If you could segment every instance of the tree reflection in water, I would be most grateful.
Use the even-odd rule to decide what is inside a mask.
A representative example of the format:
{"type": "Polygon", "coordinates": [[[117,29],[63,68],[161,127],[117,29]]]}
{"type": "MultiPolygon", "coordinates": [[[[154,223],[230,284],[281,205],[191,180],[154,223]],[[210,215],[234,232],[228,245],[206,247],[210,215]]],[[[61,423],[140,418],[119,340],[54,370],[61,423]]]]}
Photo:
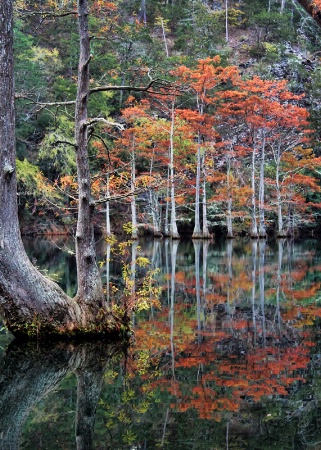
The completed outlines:
{"type": "Polygon", "coordinates": [[[57,388],[64,378],[72,372],[76,374],[77,380],[77,396],[75,438],[77,450],[88,450],[93,448],[93,434],[97,403],[99,399],[103,377],[108,364],[115,356],[120,354],[124,349],[120,344],[99,342],[75,343],[62,342],[49,344],[41,344],[33,342],[25,343],[14,341],[9,347],[4,357],[1,361],[0,372],[0,422],[1,450],[14,450],[20,448],[19,443],[23,426],[32,408],[50,392],[57,388]]]}
{"type": "MultiPolygon", "coordinates": [[[[29,450],[75,449],[128,450],[133,449],[200,450],[236,448],[240,449],[316,449],[321,437],[320,425],[321,377],[320,325],[321,309],[319,305],[321,276],[320,258],[315,244],[296,244],[282,239],[273,244],[255,241],[242,244],[236,241],[217,246],[207,241],[184,242],[166,241],[133,247],[132,255],[146,255],[159,269],[159,283],[163,288],[162,311],[153,310],[135,316],[134,337],[125,354],[110,345],[94,343],[80,345],[64,344],[40,347],[12,345],[1,363],[0,382],[0,421],[3,450],[19,448],[29,450]],[[70,430],[76,420],[76,437],[70,430]]],[[[139,280],[139,273],[132,264],[133,280],[139,280]]],[[[115,279],[114,266],[110,263],[110,275],[115,279]]]]}

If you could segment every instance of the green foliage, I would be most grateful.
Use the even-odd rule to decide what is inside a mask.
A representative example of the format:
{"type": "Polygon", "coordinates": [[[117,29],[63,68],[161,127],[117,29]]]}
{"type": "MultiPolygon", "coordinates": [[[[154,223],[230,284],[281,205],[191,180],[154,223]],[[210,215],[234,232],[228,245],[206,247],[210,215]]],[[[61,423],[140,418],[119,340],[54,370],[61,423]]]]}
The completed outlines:
{"type": "Polygon", "coordinates": [[[43,172],[51,181],[55,181],[60,177],[66,175],[73,175],[76,173],[75,150],[72,144],[73,142],[73,122],[66,116],[63,115],[59,116],[56,130],[47,134],[40,145],[38,158],[39,166],[43,172]]]}
{"type": "MultiPolygon", "coordinates": [[[[117,302],[113,304],[113,310],[118,314],[123,314],[127,316],[133,311],[140,312],[138,311],[149,310],[152,306],[156,307],[160,306],[158,299],[161,291],[157,283],[157,279],[158,269],[153,269],[148,258],[139,255],[129,263],[128,261],[134,244],[132,240],[128,240],[119,242],[114,237],[110,237],[106,240],[111,246],[111,252],[114,259],[118,259],[121,264],[122,287],[112,284],[111,288],[114,297],[118,298],[117,302]]],[[[131,224],[125,224],[123,227],[125,232],[131,234],[132,230],[131,224]]],[[[140,252],[140,247],[136,246],[136,251],[140,252]]]]}

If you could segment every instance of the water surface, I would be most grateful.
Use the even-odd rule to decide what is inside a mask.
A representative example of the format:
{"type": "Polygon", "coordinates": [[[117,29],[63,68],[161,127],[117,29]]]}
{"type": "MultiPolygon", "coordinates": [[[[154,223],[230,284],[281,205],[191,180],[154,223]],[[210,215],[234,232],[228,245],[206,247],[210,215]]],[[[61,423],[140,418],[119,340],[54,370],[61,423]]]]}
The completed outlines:
{"type": "MultiPolygon", "coordinates": [[[[162,289],[160,310],[154,307],[140,314],[133,315],[134,333],[129,348],[121,348],[105,344],[89,345],[17,346],[13,344],[0,357],[0,411],[7,411],[0,417],[0,430],[3,448],[40,449],[162,449],[317,449],[321,440],[321,386],[320,317],[321,249],[316,241],[294,242],[285,240],[269,243],[252,241],[206,242],[198,241],[174,242],[164,240],[139,242],[130,246],[127,258],[136,290],[145,271],[132,262],[140,256],[148,257],[154,267],[159,268],[157,280],[162,289]]],[[[55,279],[73,296],[76,280],[72,242],[32,240],[25,243],[32,261],[50,277],[55,279]]],[[[108,279],[122,289],[121,261],[113,261],[105,242],[99,241],[99,261],[104,281],[108,279]]],[[[112,288],[106,286],[106,301],[113,302],[112,288]]]]}

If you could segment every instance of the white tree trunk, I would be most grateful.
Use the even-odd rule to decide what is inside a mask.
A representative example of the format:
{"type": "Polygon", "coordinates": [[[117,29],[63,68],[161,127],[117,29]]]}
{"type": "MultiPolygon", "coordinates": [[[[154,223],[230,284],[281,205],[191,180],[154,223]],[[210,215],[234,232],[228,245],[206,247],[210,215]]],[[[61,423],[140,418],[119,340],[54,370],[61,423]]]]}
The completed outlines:
{"type": "Polygon", "coordinates": [[[175,117],[174,100],[172,104],[171,118],[170,141],[170,178],[171,200],[171,217],[170,232],[170,236],[174,239],[179,239],[179,235],[177,227],[176,218],[176,211],[175,190],[174,167],[174,129],[175,117]]]}
{"type": "Polygon", "coordinates": [[[231,160],[229,154],[227,157],[227,211],[226,215],[227,227],[227,238],[233,238],[233,229],[232,210],[232,201],[233,203],[231,188],[230,184],[231,170],[231,160]]]}
{"type": "Polygon", "coordinates": [[[265,212],[265,207],[264,203],[265,199],[265,139],[264,137],[261,147],[261,161],[260,168],[259,191],[259,237],[262,238],[266,238],[265,212]]]}
{"type": "Polygon", "coordinates": [[[256,153],[256,148],[254,144],[252,152],[252,162],[251,179],[252,197],[251,195],[252,201],[252,210],[251,212],[252,216],[252,220],[251,237],[253,238],[257,238],[258,236],[257,218],[256,213],[256,194],[255,177],[255,173],[256,153]]]}
{"type": "Polygon", "coordinates": [[[192,238],[202,238],[202,233],[200,225],[200,189],[201,167],[201,160],[200,137],[200,133],[198,133],[197,157],[196,170],[196,174],[195,197],[195,210],[194,221],[195,219],[194,229],[193,233],[192,238]]]}
{"type": "Polygon", "coordinates": [[[131,162],[131,193],[132,191],[131,200],[131,205],[132,227],[132,234],[131,238],[135,240],[138,239],[137,215],[136,202],[136,198],[134,194],[135,189],[136,177],[136,170],[135,157],[134,140],[132,145],[131,162]]]}

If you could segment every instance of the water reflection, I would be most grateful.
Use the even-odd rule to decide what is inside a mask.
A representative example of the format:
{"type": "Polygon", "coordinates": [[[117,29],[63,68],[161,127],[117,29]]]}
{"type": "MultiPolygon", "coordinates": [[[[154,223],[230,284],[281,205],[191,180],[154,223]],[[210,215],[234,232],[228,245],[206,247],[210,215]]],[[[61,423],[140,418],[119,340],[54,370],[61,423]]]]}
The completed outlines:
{"type": "MultiPolygon", "coordinates": [[[[0,423],[1,449],[7,449],[14,450],[22,447],[29,448],[30,444],[21,436],[22,430],[30,412],[44,397],[57,388],[70,372],[76,375],[77,383],[77,402],[75,408],[75,443],[77,450],[93,449],[93,435],[97,404],[99,399],[103,377],[111,361],[123,351],[120,344],[108,344],[100,342],[75,344],[69,343],[59,343],[42,345],[33,342],[29,343],[13,342],[9,347],[1,362],[0,393],[0,423]]],[[[64,448],[64,440],[61,435],[56,441],[42,443],[42,439],[33,443],[32,448],[53,448],[57,442],[61,442],[62,448],[64,448]]],[[[47,417],[45,421],[50,423],[50,412],[47,417]]],[[[63,433],[68,431],[63,429],[63,433]]],[[[50,439],[54,439],[51,434],[50,439]]]]}
{"type": "MultiPolygon", "coordinates": [[[[135,316],[133,340],[126,355],[111,357],[109,352],[104,358],[99,347],[90,349],[91,358],[80,374],[78,367],[87,350],[55,349],[53,353],[39,354],[40,350],[27,351],[17,348],[3,359],[0,377],[6,386],[10,384],[9,373],[16,374],[12,379],[17,380],[16,397],[9,398],[6,388],[1,388],[0,395],[3,400],[0,411],[7,409],[10,419],[0,419],[2,430],[11,422],[24,431],[20,437],[20,448],[31,449],[59,448],[72,449],[76,444],[70,428],[76,411],[88,410],[88,418],[77,415],[78,435],[83,434],[76,442],[84,448],[115,449],[229,449],[300,449],[317,448],[321,437],[319,424],[321,391],[320,306],[321,255],[317,242],[294,243],[286,240],[268,244],[264,241],[230,241],[217,244],[199,241],[180,242],[164,240],[135,243],[129,252],[131,279],[138,285],[142,275],[135,263],[137,256],[146,256],[159,271],[158,282],[162,286],[161,310],[154,309],[135,316]],[[89,400],[94,403],[99,398],[96,414],[93,407],[87,409],[89,400]],[[92,434],[94,415],[97,423],[92,434]],[[43,393],[38,393],[42,381],[43,393]],[[34,388],[28,385],[33,378],[34,388]],[[46,398],[45,393],[53,389],[46,398]]],[[[106,282],[121,284],[121,268],[119,262],[113,261],[102,246],[99,263],[106,282]]],[[[18,435],[12,427],[11,442],[17,446],[18,435]]],[[[69,264],[69,281],[74,279],[72,262],[69,264]]],[[[114,302],[110,285],[106,292],[109,301],[114,302]]],[[[51,254],[47,266],[58,256],[51,254]]],[[[41,259],[33,248],[34,258],[41,259]]],[[[4,448],[8,448],[9,441],[4,441],[4,448]]]]}

